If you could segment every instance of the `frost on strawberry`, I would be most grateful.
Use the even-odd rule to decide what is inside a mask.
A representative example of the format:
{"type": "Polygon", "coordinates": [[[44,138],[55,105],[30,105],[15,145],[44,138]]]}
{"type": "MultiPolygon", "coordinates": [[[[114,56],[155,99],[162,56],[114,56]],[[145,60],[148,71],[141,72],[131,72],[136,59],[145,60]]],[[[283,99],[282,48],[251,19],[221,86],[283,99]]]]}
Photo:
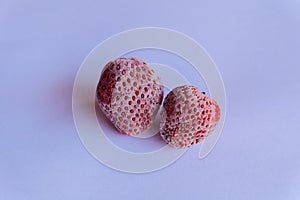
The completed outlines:
{"type": "Polygon", "coordinates": [[[179,148],[183,148],[188,147],[199,142],[209,135],[214,129],[218,122],[220,118],[220,109],[217,103],[212,99],[201,92],[195,87],[191,86],[180,86],[171,91],[167,96],[164,102],[163,106],[162,119],[160,129],[160,133],[163,139],[169,144],[174,147],[179,148]]]}
{"type": "Polygon", "coordinates": [[[101,110],[110,121],[112,122],[119,132],[129,135],[137,135],[150,127],[159,108],[162,102],[163,94],[163,87],[161,79],[151,67],[145,62],[136,58],[120,58],[106,64],[102,72],[97,88],[96,94],[99,106],[101,110]]]}

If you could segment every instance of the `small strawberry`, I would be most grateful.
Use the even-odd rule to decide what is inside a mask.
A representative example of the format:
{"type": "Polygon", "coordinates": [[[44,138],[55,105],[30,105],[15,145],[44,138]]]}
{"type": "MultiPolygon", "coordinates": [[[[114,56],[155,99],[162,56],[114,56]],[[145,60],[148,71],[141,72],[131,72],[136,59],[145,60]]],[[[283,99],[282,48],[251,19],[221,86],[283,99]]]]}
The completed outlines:
{"type": "Polygon", "coordinates": [[[199,142],[209,135],[214,129],[218,122],[220,118],[220,109],[217,103],[212,99],[201,92],[195,87],[191,86],[180,86],[171,91],[167,96],[165,100],[163,105],[162,120],[160,128],[160,133],[163,139],[169,144],[174,147],[179,148],[183,148],[188,147],[199,142]]]}
{"type": "Polygon", "coordinates": [[[120,58],[106,64],[103,70],[98,84],[96,93],[99,106],[101,110],[109,120],[113,123],[117,130],[128,135],[137,135],[150,127],[159,108],[162,102],[163,94],[163,87],[161,79],[147,63],[137,58],[120,58]]]}

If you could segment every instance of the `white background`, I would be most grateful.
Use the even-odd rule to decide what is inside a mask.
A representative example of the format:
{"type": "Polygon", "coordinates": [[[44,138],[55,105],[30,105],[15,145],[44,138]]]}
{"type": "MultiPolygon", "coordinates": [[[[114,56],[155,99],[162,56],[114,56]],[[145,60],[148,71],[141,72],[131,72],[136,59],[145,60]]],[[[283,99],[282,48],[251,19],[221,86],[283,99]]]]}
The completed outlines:
{"type": "Polygon", "coordinates": [[[300,138],[299,134],[300,122],[299,67],[300,37],[300,4],[298,0],[276,1],[261,0],[249,1],[163,1],[46,1],[17,1],[0,1],[0,157],[0,199],[180,199],[273,199],[296,200],[300,198],[300,138]],[[222,136],[213,152],[204,160],[197,160],[199,145],[192,148],[172,166],[158,172],[140,175],[135,175],[118,172],[104,166],[97,161],[85,150],[78,137],[72,117],[71,102],[72,89],[75,76],[80,64],[93,47],[110,36],[124,30],[144,26],[156,26],[170,28],[186,33],[205,47],[218,66],[223,77],[228,96],[227,117],[222,136]]]}

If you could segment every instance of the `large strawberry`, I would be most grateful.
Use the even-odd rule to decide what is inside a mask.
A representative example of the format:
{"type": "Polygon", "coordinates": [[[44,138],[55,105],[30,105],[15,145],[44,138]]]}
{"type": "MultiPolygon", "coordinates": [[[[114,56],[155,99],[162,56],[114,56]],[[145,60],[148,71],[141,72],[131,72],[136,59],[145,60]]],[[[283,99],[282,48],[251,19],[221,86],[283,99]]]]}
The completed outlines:
{"type": "Polygon", "coordinates": [[[129,135],[137,135],[150,127],[159,108],[162,102],[163,94],[163,87],[161,79],[151,67],[145,62],[136,58],[120,58],[106,64],[102,72],[97,88],[97,98],[100,108],[105,115],[114,125],[120,132],[129,135]]]}
{"type": "Polygon", "coordinates": [[[220,118],[220,109],[217,103],[212,99],[201,92],[195,87],[191,86],[181,86],[172,90],[167,96],[164,102],[163,106],[162,119],[160,129],[160,133],[163,139],[169,144],[174,147],[179,148],[183,148],[188,147],[194,144],[199,142],[209,135],[214,129],[218,122],[220,118]]]}

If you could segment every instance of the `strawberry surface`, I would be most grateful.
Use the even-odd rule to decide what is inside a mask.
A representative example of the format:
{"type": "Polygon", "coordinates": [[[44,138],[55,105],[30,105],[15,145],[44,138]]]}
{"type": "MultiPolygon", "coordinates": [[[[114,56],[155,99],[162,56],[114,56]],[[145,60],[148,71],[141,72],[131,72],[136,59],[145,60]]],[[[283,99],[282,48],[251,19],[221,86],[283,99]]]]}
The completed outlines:
{"type": "Polygon", "coordinates": [[[174,147],[179,148],[183,148],[188,147],[199,142],[208,136],[214,129],[218,122],[220,118],[220,109],[217,103],[211,98],[203,93],[199,91],[199,89],[193,86],[181,86],[172,90],[167,96],[163,104],[162,119],[160,127],[160,133],[163,139],[169,144],[174,147]]]}
{"type": "Polygon", "coordinates": [[[163,94],[163,87],[161,79],[151,67],[145,62],[136,58],[120,58],[106,64],[102,72],[97,88],[96,94],[98,103],[101,110],[117,129],[120,132],[129,135],[137,135],[144,131],[150,127],[159,108],[162,102],[163,94]]]}

